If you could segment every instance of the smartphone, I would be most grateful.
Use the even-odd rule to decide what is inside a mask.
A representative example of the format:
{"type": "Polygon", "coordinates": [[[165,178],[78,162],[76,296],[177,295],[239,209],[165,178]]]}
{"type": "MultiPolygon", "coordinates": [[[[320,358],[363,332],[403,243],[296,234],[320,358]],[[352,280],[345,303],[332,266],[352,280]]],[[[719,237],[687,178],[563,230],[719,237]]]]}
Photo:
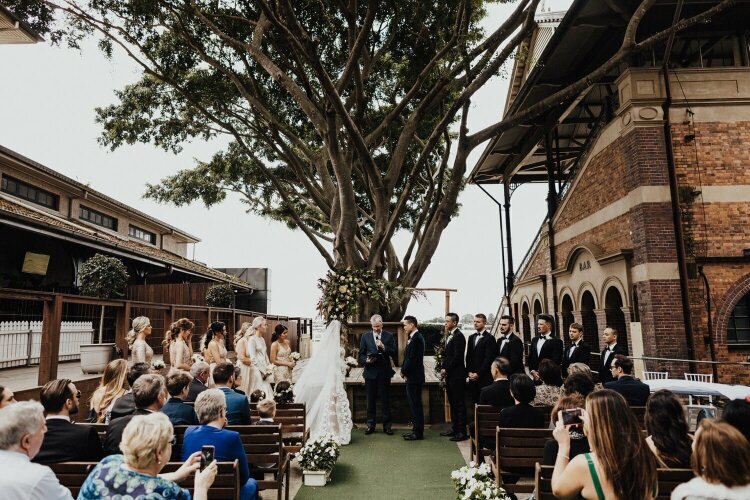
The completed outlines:
{"type": "Polygon", "coordinates": [[[583,423],[581,418],[582,412],[582,408],[576,408],[574,409],[566,410],[562,410],[562,419],[564,425],[579,425],[583,423]]]}
{"type": "Polygon", "coordinates": [[[200,471],[204,470],[215,458],[215,447],[210,445],[205,445],[201,447],[201,452],[200,471]]]}

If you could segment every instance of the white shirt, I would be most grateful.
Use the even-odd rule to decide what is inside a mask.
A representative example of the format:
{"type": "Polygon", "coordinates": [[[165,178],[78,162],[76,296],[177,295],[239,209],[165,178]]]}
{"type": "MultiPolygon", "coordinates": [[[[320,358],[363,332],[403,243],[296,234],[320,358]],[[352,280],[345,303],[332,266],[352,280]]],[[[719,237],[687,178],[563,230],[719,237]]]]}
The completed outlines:
{"type": "Polygon", "coordinates": [[[510,332],[509,332],[505,335],[501,335],[500,337],[502,338],[501,343],[499,349],[500,352],[510,340],[511,335],[514,333],[510,332]]]}
{"type": "Polygon", "coordinates": [[[541,336],[538,341],[537,344],[537,354],[541,356],[541,351],[545,341],[553,339],[551,334],[546,334],[548,335],[541,336]]]}
{"type": "Polygon", "coordinates": [[[0,450],[0,496],[5,500],[72,500],[71,491],[62,486],[53,472],[49,467],[40,464],[32,463],[27,455],[16,451],[0,450]]]}
{"type": "Polygon", "coordinates": [[[46,420],[58,419],[63,420],[70,422],[70,418],[69,416],[61,415],[48,415],[47,417],[46,415],[46,420]]]}
{"type": "Polygon", "coordinates": [[[605,365],[610,356],[613,352],[615,345],[616,347],[616,342],[611,345],[607,347],[605,353],[603,362],[605,365]]]}
{"type": "Polygon", "coordinates": [[[569,350],[569,355],[571,355],[578,346],[578,341],[571,343],[569,350]]]}
{"type": "Polygon", "coordinates": [[[465,344],[464,359],[465,361],[468,350],[469,343],[469,339],[471,335],[467,332],[462,332],[463,335],[465,339],[465,344]]]}

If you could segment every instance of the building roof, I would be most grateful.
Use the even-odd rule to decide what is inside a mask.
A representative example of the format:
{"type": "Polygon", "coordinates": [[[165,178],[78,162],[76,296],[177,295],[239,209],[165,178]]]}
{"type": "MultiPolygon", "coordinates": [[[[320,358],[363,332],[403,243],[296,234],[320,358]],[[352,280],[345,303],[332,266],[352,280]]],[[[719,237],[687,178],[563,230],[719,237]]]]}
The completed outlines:
{"type": "Polygon", "coordinates": [[[5,147],[0,144],[0,157],[4,154],[29,167],[43,174],[54,178],[72,187],[82,191],[81,198],[88,198],[94,197],[100,201],[114,206],[119,209],[146,220],[156,226],[167,230],[171,233],[183,237],[187,242],[194,243],[202,241],[199,238],[123,203],[93,189],[89,186],[64,175],[31,159],[5,147]]]}
{"type": "Polygon", "coordinates": [[[107,252],[165,267],[171,266],[176,270],[190,274],[228,283],[246,289],[252,288],[249,284],[235,276],[230,275],[167,251],[131,240],[106,231],[101,231],[52,214],[0,192],[0,224],[6,224],[46,234],[54,238],[68,239],[72,236],[75,242],[83,245],[101,249],[107,252]]]}
{"type": "Polygon", "coordinates": [[[40,35],[33,30],[25,23],[18,18],[6,7],[0,4],[0,44],[30,44],[40,42],[44,40],[40,35]]]}

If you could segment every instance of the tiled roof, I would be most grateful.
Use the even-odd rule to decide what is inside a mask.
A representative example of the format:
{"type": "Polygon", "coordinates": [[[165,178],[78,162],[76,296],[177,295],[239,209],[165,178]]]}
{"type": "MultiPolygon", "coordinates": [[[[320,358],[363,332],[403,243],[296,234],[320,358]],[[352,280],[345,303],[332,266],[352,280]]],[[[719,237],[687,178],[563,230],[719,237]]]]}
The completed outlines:
{"type": "Polygon", "coordinates": [[[131,240],[124,236],[115,235],[105,231],[100,231],[64,218],[53,215],[22,202],[13,200],[9,196],[2,194],[0,198],[0,219],[11,218],[19,219],[38,227],[46,228],[58,233],[65,233],[127,253],[152,259],[186,271],[220,281],[227,282],[245,288],[250,288],[249,284],[238,278],[167,251],[131,240]]]}

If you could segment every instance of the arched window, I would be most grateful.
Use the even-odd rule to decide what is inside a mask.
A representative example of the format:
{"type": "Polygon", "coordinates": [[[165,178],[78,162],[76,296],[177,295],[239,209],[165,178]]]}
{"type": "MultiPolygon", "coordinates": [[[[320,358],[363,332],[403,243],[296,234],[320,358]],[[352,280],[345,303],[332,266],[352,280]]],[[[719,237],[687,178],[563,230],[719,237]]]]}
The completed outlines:
{"type": "Polygon", "coordinates": [[[750,343],[750,293],[747,293],[739,300],[732,311],[728,324],[727,333],[727,342],[731,344],[746,344],[750,343]]]}
{"type": "Polygon", "coordinates": [[[530,320],[529,316],[530,312],[529,310],[528,303],[524,302],[522,306],[521,323],[523,328],[522,335],[523,333],[523,338],[525,342],[531,342],[530,320]]]}
{"type": "Polygon", "coordinates": [[[626,326],[624,313],[622,312],[623,302],[620,292],[614,285],[607,289],[605,296],[605,313],[607,321],[607,326],[615,328],[618,332],[617,343],[623,345],[628,351],[628,343],[626,326]]]}
{"type": "MultiPolygon", "coordinates": [[[[592,351],[599,351],[599,346],[598,337],[599,335],[596,315],[594,311],[595,307],[595,300],[591,292],[587,290],[581,295],[581,311],[582,323],[584,327],[584,341],[591,347],[592,351]]],[[[598,370],[599,357],[592,357],[591,369],[598,370]]]]}
{"type": "Polygon", "coordinates": [[[570,326],[574,321],[573,308],[574,308],[572,300],[570,295],[564,295],[561,306],[562,312],[562,329],[561,336],[567,344],[570,340],[569,338],[568,331],[570,326]]]}

